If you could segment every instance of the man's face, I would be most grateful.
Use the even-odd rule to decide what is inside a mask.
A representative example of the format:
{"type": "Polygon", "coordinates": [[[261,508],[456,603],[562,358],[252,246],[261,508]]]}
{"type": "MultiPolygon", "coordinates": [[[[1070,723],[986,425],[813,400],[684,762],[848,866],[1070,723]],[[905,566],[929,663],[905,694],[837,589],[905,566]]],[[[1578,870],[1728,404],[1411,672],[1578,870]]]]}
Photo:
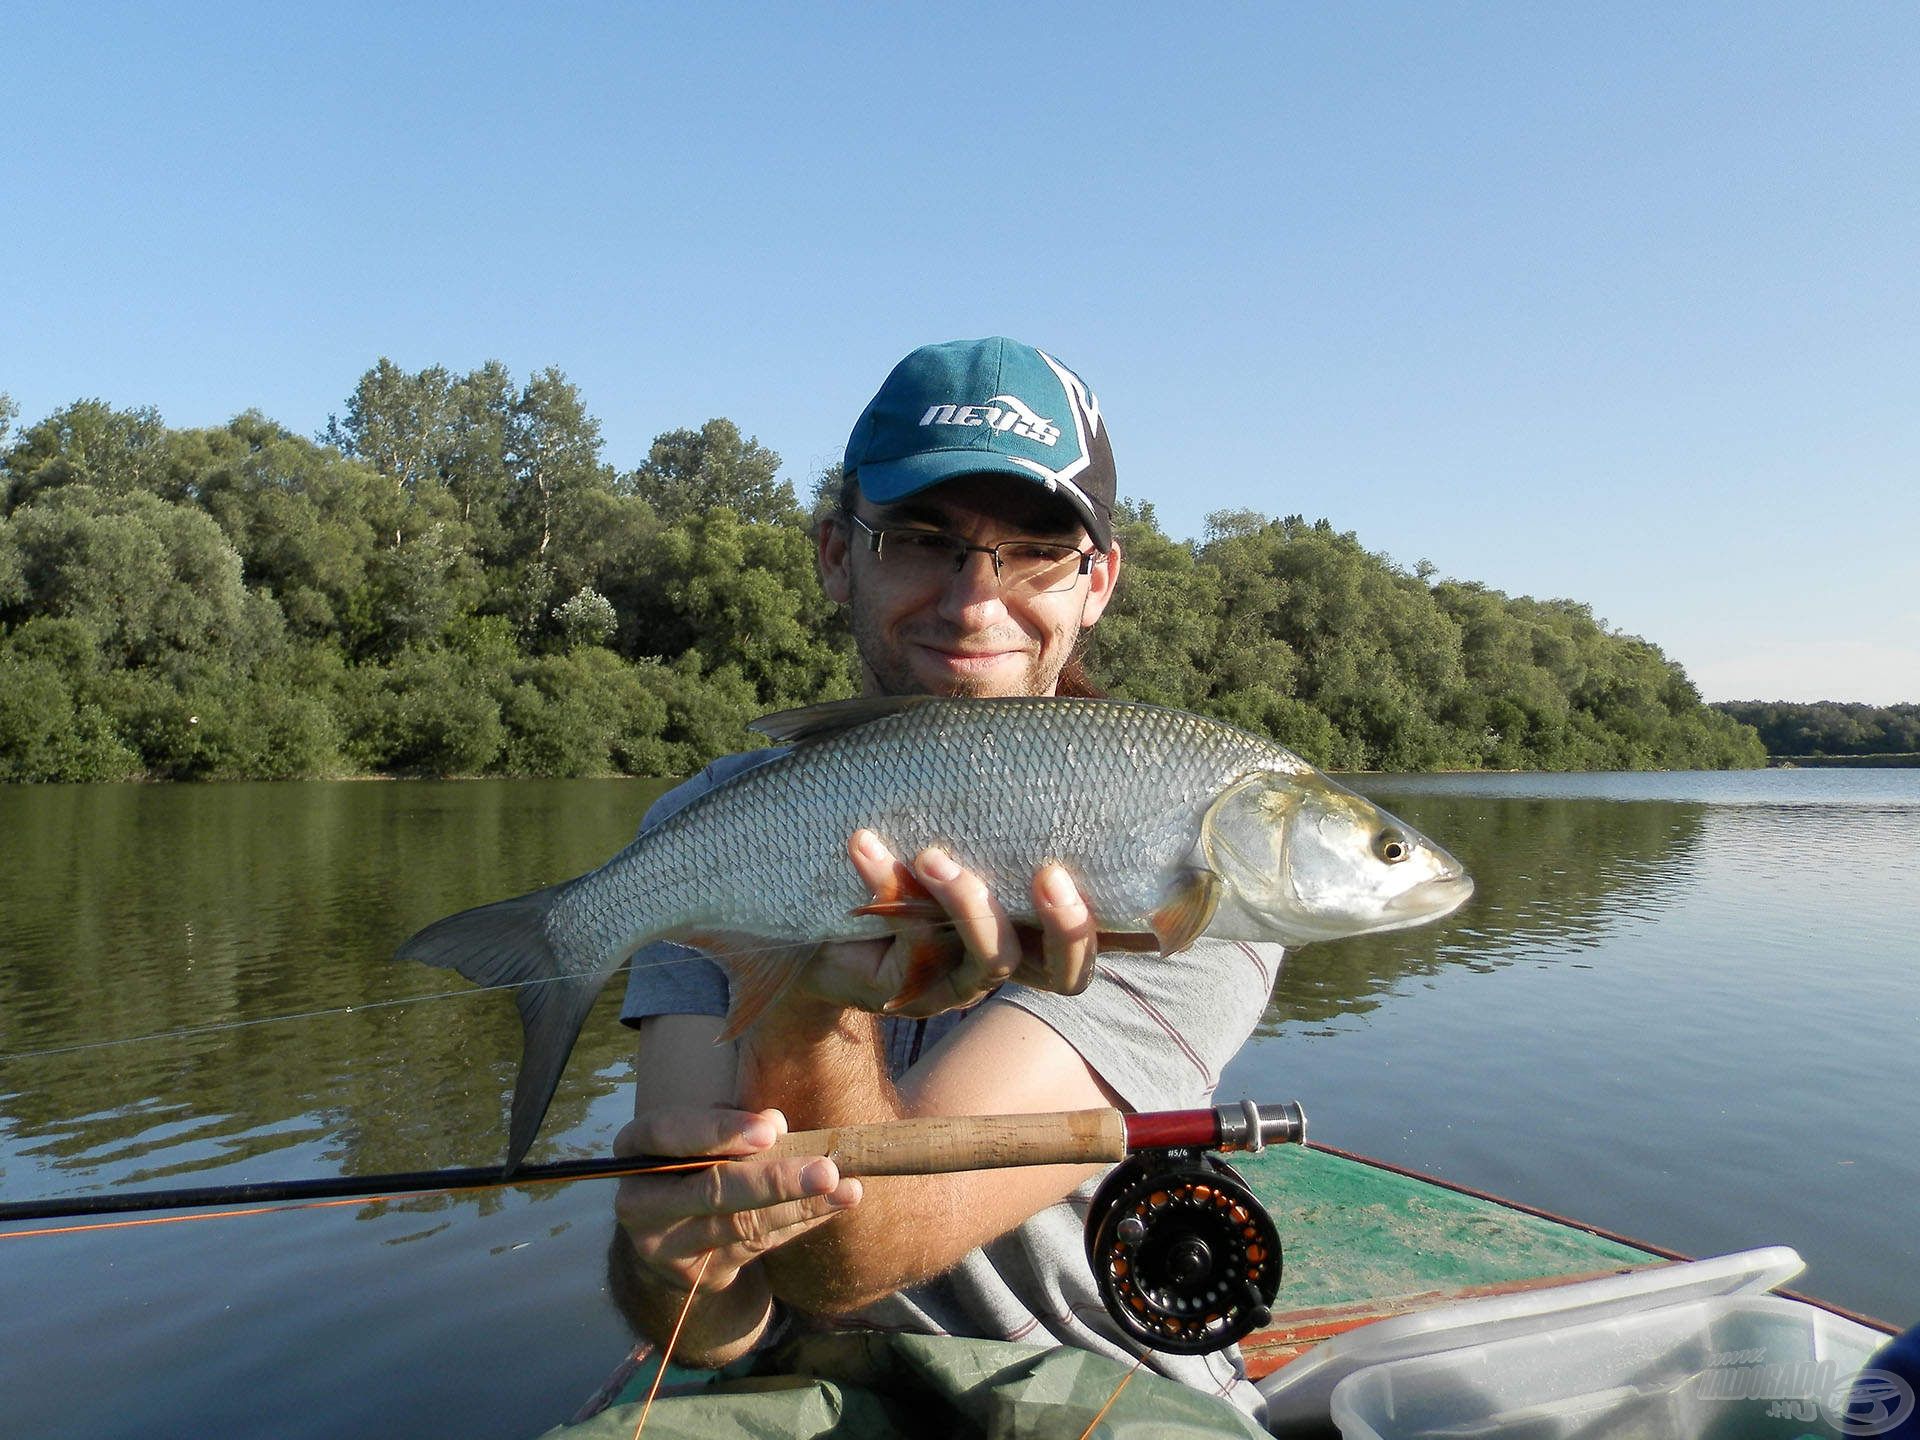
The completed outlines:
{"type": "MultiPolygon", "coordinates": [[[[823,527],[818,555],[828,598],[848,605],[869,693],[987,696],[1052,694],[1082,629],[1096,621],[1110,599],[1119,571],[1118,545],[1066,590],[1035,594],[1004,594],[987,554],[970,553],[959,572],[931,581],[911,582],[873,553],[861,533],[840,520],[823,527]]],[[[1069,508],[1036,485],[1005,475],[963,476],[888,506],[857,499],[856,514],[875,529],[914,527],[941,530],[982,546],[1016,538],[1054,540],[1086,549],[1092,542],[1069,508]]]]}

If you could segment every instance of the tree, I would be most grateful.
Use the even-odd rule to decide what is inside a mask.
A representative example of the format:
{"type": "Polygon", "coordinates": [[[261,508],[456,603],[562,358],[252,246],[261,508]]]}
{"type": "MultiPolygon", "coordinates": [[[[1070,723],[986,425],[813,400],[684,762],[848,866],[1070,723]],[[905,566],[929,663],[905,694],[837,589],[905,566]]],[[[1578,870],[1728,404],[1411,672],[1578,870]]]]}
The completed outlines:
{"type": "Polygon", "coordinates": [[[1119,588],[1092,636],[1090,666],[1099,685],[1115,696],[1186,708],[1206,709],[1218,662],[1220,582],[1216,570],[1198,561],[1191,546],[1171,540],[1161,531],[1151,504],[1123,501],[1115,510],[1115,530],[1124,557],[1119,588]]]}
{"type": "Polygon", "coordinates": [[[0,617],[24,619],[28,613],[71,618],[86,626],[112,664],[140,665],[158,662],[173,654],[233,650],[248,640],[248,608],[240,557],[212,519],[199,509],[170,504],[148,493],[110,494],[88,485],[71,485],[15,512],[6,523],[18,555],[25,598],[0,617]]]}
{"type": "Polygon", "coordinates": [[[734,666],[768,709],[848,696],[855,690],[852,648],[836,609],[826,601],[814,579],[813,547],[805,532],[788,526],[748,522],[725,507],[693,515],[663,530],[647,554],[636,558],[636,578],[651,598],[636,617],[636,643],[663,659],[692,653],[708,671],[734,666]]]}
{"type": "Polygon", "coordinates": [[[507,483],[504,510],[516,553],[527,559],[545,562],[556,532],[587,496],[612,490],[612,471],[598,459],[602,443],[598,421],[588,414],[576,389],[558,369],[550,367],[530,378],[516,401],[505,429],[503,455],[507,483]]]}
{"type": "Polygon", "coordinates": [[[347,401],[345,419],[330,415],[321,438],[348,456],[364,460],[402,492],[417,496],[424,490],[443,486],[454,415],[453,378],[443,367],[433,366],[411,375],[383,356],[362,376],[347,401]]]}
{"type": "Polygon", "coordinates": [[[79,401],[19,433],[6,457],[7,484],[0,513],[9,513],[41,495],[70,486],[86,486],[108,495],[151,493],[174,499],[187,498],[170,472],[167,431],[158,413],[151,409],[117,410],[97,399],[79,401]]]}
{"type": "Polygon", "coordinates": [[[255,412],[245,412],[221,429],[179,433],[183,445],[190,441],[201,456],[194,482],[201,503],[243,558],[245,583],[277,599],[294,634],[312,638],[344,636],[351,601],[366,588],[369,568],[383,545],[382,530],[393,521],[387,483],[368,465],[295,435],[255,412]]]}
{"type": "MultiPolygon", "coordinates": [[[[326,775],[348,770],[446,774],[684,773],[751,740],[743,725],[757,713],[851,694],[858,671],[844,615],[817,588],[812,544],[776,456],[723,419],[657,436],[644,463],[617,482],[583,398],[556,368],[517,384],[497,361],[461,375],[438,365],[412,374],[383,359],[366,373],[317,443],[248,410],[224,426],[170,431],[156,414],[85,399],[21,431],[0,397],[0,779],[48,780],[326,775]]],[[[1148,504],[1122,503],[1115,518],[1128,563],[1086,658],[1115,694],[1200,710],[1272,736],[1324,766],[1678,767],[1759,764],[1765,753],[1753,728],[1703,704],[1682,670],[1649,641],[1611,631],[1578,601],[1521,597],[1399,566],[1328,522],[1229,510],[1209,516],[1204,544],[1168,537],[1148,504]]],[[[1778,751],[1920,749],[1920,707],[1769,706],[1752,713],[1778,751]]],[[[842,477],[829,465],[812,488],[816,513],[837,503],[842,477]]]]}
{"type": "Polygon", "coordinates": [[[697,430],[681,429],[667,432],[655,438],[646,461],[627,478],[626,487],[670,522],[724,507],[751,522],[799,526],[806,521],[789,484],[776,478],[781,458],[754,439],[744,439],[731,419],[714,418],[697,430]]]}

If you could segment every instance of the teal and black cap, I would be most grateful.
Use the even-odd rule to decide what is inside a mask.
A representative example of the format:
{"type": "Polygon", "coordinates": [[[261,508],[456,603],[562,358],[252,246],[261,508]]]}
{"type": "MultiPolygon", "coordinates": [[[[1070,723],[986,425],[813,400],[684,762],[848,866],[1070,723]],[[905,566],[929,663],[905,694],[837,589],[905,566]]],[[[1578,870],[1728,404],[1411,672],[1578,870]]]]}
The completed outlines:
{"type": "Polygon", "coordinates": [[[1070,504],[1101,551],[1111,550],[1115,471],[1106,427],[1092,390],[1073,372],[1046,353],[1004,337],[928,345],[912,352],[895,367],[853,427],[844,460],[845,472],[857,475],[861,492],[872,502],[888,504],[955,477],[983,473],[1010,474],[1041,484],[1070,504]]]}

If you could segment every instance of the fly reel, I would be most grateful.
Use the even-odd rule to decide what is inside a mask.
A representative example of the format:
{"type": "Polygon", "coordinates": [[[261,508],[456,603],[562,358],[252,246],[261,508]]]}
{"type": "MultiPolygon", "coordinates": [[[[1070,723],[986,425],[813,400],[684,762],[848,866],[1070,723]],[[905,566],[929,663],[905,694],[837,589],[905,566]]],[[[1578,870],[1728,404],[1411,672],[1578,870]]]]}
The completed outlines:
{"type": "Polygon", "coordinates": [[[1153,1349],[1180,1354],[1203,1354],[1230,1346],[1268,1320],[1281,1275],[1281,1245],[1272,1220],[1237,1173],[1218,1156],[1196,1147],[1135,1154],[1115,1168],[1095,1194],[1085,1232],[1087,1253],[1099,1295],[1124,1334],[1153,1349]]]}

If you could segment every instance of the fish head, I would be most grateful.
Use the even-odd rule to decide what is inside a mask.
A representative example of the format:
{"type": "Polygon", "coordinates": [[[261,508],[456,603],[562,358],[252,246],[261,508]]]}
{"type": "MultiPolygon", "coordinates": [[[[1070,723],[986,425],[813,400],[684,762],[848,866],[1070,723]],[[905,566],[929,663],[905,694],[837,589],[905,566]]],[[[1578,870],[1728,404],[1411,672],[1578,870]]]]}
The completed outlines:
{"type": "Polygon", "coordinates": [[[1363,797],[1314,772],[1299,774],[1273,771],[1246,777],[1222,795],[1209,814],[1203,843],[1209,866],[1225,883],[1235,903],[1268,936],[1292,944],[1412,927],[1450,914],[1470,897],[1475,886],[1459,861],[1434,842],[1363,797]]]}

